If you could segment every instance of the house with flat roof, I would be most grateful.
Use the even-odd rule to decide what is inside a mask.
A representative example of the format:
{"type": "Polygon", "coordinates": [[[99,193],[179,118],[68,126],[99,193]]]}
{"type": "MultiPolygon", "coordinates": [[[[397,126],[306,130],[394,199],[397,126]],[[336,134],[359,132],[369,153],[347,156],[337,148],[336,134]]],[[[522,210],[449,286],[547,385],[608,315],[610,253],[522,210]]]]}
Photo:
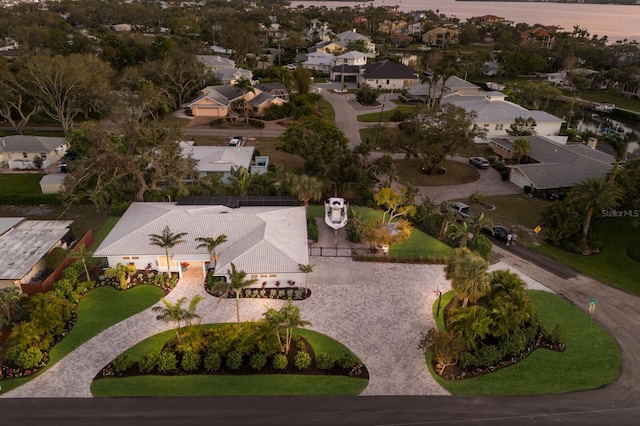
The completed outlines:
{"type": "Polygon", "coordinates": [[[562,144],[542,136],[504,136],[490,138],[490,145],[497,154],[506,159],[514,158],[513,141],[520,138],[528,139],[531,149],[527,155],[529,163],[510,165],[510,181],[522,188],[528,186],[540,190],[572,187],[589,178],[599,178],[607,176],[613,167],[614,160],[612,156],[581,143],[569,144],[562,144]]]}
{"type": "Polygon", "coordinates": [[[33,282],[40,282],[46,270],[45,256],[56,247],[62,247],[66,249],[73,239],[71,228],[72,221],[46,220],[26,220],[22,217],[16,218],[0,218],[0,288],[13,287],[21,289],[21,285],[33,282]]]}
{"type": "Polygon", "coordinates": [[[215,275],[226,276],[232,262],[238,270],[244,271],[251,277],[259,280],[257,286],[264,282],[273,284],[277,281],[285,282],[289,280],[302,283],[304,276],[299,269],[299,264],[309,264],[306,218],[306,212],[304,206],[284,206],[262,205],[258,206],[228,205],[198,205],[163,202],[133,202],[94,253],[94,257],[106,258],[110,267],[114,267],[118,264],[133,264],[139,269],[144,269],[149,265],[156,270],[166,272],[168,267],[164,248],[149,244],[149,234],[161,234],[167,225],[174,233],[185,232],[184,242],[169,249],[170,271],[182,274],[180,263],[203,273],[212,268],[215,275]],[[213,260],[205,248],[198,248],[199,243],[195,239],[201,237],[215,237],[225,234],[228,240],[216,249],[217,258],[213,260]]]}

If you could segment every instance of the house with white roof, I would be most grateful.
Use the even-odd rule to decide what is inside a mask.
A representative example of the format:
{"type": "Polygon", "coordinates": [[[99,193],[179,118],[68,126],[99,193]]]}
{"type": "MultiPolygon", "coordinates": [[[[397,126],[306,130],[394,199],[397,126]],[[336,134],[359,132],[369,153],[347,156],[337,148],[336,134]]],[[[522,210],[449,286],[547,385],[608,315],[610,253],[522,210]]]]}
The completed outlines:
{"type": "Polygon", "coordinates": [[[556,138],[559,133],[564,120],[546,112],[537,110],[529,110],[517,104],[507,101],[504,93],[496,91],[488,91],[475,96],[466,96],[456,93],[444,97],[443,102],[464,108],[468,112],[472,112],[476,114],[475,124],[487,131],[486,138],[481,140],[477,140],[476,143],[487,143],[488,139],[508,135],[507,131],[517,118],[533,118],[536,123],[535,131],[537,135],[544,136],[548,138],[556,138]]]}
{"type": "Polygon", "coordinates": [[[491,148],[504,159],[514,158],[513,142],[517,139],[523,138],[529,141],[531,148],[527,155],[529,161],[525,164],[517,164],[509,166],[510,170],[509,180],[521,188],[528,186],[540,190],[572,187],[589,178],[599,178],[604,177],[613,169],[614,158],[610,155],[590,147],[583,143],[569,144],[562,144],[544,137],[535,136],[509,136],[493,137],[489,139],[491,148]]]}
{"type": "Polygon", "coordinates": [[[238,146],[234,147],[226,146],[195,146],[193,141],[181,141],[180,144],[181,151],[183,156],[192,158],[195,162],[195,168],[201,178],[210,175],[219,175],[223,183],[230,183],[231,170],[243,167],[250,171],[251,174],[262,174],[267,172],[269,156],[257,156],[254,158],[254,146],[238,146]]]}
{"type": "Polygon", "coordinates": [[[307,55],[307,59],[300,64],[305,68],[311,70],[328,73],[333,65],[335,59],[335,55],[331,53],[323,51],[315,51],[317,52],[312,52],[307,55]]]}
{"type": "MultiPolygon", "coordinates": [[[[443,76],[436,82],[434,87],[428,82],[416,84],[408,88],[407,93],[407,97],[411,99],[419,100],[427,104],[431,95],[437,100],[447,95],[454,93],[466,96],[476,96],[480,95],[482,91],[480,87],[456,76],[452,76],[447,78],[443,85],[443,76]]],[[[437,105],[438,101],[433,104],[437,105]]]]}
{"type": "Polygon", "coordinates": [[[253,79],[253,75],[252,71],[245,69],[236,67],[235,61],[218,55],[196,55],[197,60],[203,64],[209,72],[210,70],[222,84],[233,84],[242,78],[250,81],[253,79]]]}
{"type": "Polygon", "coordinates": [[[180,263],[188,263],[189,267],[204,274],[207,269],[213,269],[215,275],[226,276],[232,262],[238,270],[244,271],[251,277],[259,280],[257,286],[264,282],[271,285],[276,281],[284,282],[291,280],[299,283],[303,282],[304,276],[299,269],[299,264],[309,264],[306,218],[306,212],[304,206],[244,206],[241,199],[238,203],[200,205],[163,202],[136,202],[131,205],[94,253],[94,257],[106,258],[110,268],[119,264],[133,264],[139,269],[144,269],[150,264],[153,269],[164,272],[168,270],[164,248],[149,244],[151,234],[161,234],[167,225],[173,233],[187,233],[183,242],[169,249],[170,271],[181,273],[180,263]],[[201,237],[215,237],[226,234],[228,240],[216,249],[217,258],[213,260],[205,248],[198,248],[199,243],[195,239],[201,237]]]}
{"type": "Polygon", "coordinates": [[[64,137],[48,137],[24,135],[14,135],[10,136],[0,136],[0,167],[8,167],[13,170],[28,169],[34,169],[34,158],[37,157],[43,159],[42,168],[45,168],[59,161],[66,153],[68,145],[64,137]]]}
{"type": "Polygon", "coordinates": [[[11,218],[0,218],[0,288],[15,287],[22,290],[22,284],[28,284],[32,282],[40,282],[47,267],[44,257],[56,247],[62,247],[66,249],[73,239],[71,228],[72,221],[44,220],[27,220],[23,217],[13,217],[11,218]]]}
{"type": "Polygon", "coordinates": [[[333,57],[333,66],[348,65],[357,66],[366,65],[367,61],[367,55],[361,52],[357,51],[350,51],[337,56],[333,57]]]}
{"type": "Polygon", "coordinates": [[[357,33],[356,29],[340,33],[336,35],[332,41],[340,45],[347,49],[350,43],[359,42],[363,42],[367,57],[371,58],[375,58],[377,54],[376,49],[376,45],[372,42],[370,38],[361,34],[357,33]]]}

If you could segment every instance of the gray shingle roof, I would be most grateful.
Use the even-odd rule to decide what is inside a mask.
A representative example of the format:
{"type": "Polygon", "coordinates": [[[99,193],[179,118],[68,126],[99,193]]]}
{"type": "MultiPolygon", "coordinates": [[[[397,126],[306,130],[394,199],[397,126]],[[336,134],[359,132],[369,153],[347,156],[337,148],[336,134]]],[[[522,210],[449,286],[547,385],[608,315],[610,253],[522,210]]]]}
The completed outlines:
{"type": "Polygon", "coordinates": [[[233,261],[237,268],[249,273],[267,273],[298,272],[298,264],[308,264],[306,221],[305,207],[242,207],[234,209],[221,206],[179,206],[174,203],[133,203],[93,255],[97,257],[141,255],[164,255],[164,250],[157,246],[149,245],[149,234],[161,234],[165,226],[169,226],[173,233],[185,232],[189,233],[184,238],[185,242],[170,249],[170,254],[192,255],[201,255],[207,251],[203,248],[197,249],[196,237],[215,237],[224,233],[229,239],[216,250],[220,255],[216,270],[225,272],[233,261]]]}
{"type": "Polygon", "coordinates": [[[605,153],[600,152],[581,144],[563,145],[540,136],[506,136],[498,138],[490,138],[491,142],[513,152],[512,143],[515,139],[524,138],[530,142],[531,148],[528,156],[539,163],[515,165],[511,167],[519,170],[537,189],[564,188],[573,186],[589,178],[604,177],[612,169],[613,157],[605,153]]]}
{"type": "Polygon", "coordinates": [[[387,60],[382,61],[371,64],[365,65],[362,67],[364,70],[364,77],[368,79],[372,79],[376,78],[381,79],[418,79],[418,73],[408,66],[387,60]]]}
{"type": "Polygon", "coordinates": [[[50,152],[63,145],[66,143],[64,138],[60,137],[47,137],[23,135],[14,135],[8,136],[0,137],[0,152],[14,152],[18,151],[27,152],[38,152],[50,152]]]}

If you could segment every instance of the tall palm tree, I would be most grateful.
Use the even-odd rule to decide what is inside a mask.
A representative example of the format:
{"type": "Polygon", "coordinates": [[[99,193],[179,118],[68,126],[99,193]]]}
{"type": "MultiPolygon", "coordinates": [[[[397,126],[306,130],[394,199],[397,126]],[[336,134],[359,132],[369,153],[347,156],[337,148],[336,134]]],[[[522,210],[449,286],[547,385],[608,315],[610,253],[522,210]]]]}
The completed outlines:
{"type": "Polygon", "coordinates": [[[71,255],[73,258],[81,261],[85,272],[86,281],[90,281],[90,276],[87,265],[87,260],[91,258],[90,253],[87,251],[84,243],[82,243],[77,246],[76,250],[72,251],[71,255]]]}
{"type": "Polygon", "coordinates": [[[244,111],[245,121],[248,125],[249,119],[249,111],[248,102],[245,98],[245,96],[248,92],[255,93],[255,89],[252,86],[252,81],[244,78],[241,78],[234,83],[233,86],[238,89],[242,92],[242,101],[244,111]]]}
{"type": "Polygon", "coordinates": [[[318,179],[314,177],[310,177],[306,174],[298,175],[291,174],[290,177],[290,186],[291,192],[297,196],[299,200],[303,202],[305,208],[308,208],[309,202],[311,200],[319,200],[322,196],[324,188],[324,184],[318,179]]]}
{"type": "Polygon", "coordinates": [[[527,139],[523,138],[519,138],[514,140],[512,144],[513,151],[516,156],[518,160],[518,164],[520,164],[523,157],[529,153],[531,149],[531,144],[527,139]]]}
{"type": "Polygon", "coordinates": [[[597,210],[610,210],[618,206],[623,194],[622,189],[614,182],[601,178],[589,178],[574,188],[571,200],[575,203],[582,209],[586,211],[585,221],[584,221],[581,240],[584,248],[588,247],[587,239],[593,212],[597,210]]]}
{"type": "Polygon", "coordinates": [[[304,273],[305,275],[305,292],[306,292],[308,281],[308,276],[312,271],[313,273],[313,268],[317,265],[315,264],[299,264],[298,266],[300,271],[304,273]]]}
{"type": "Polygon", "coordinates": [[[253,177],[249,171],[246,167],[240,166],[242,167],[232,167],[230,173],[229,180],[234,190],[234,195],[243,196],[247,196],[253,177]]]}
{"type": "Polygon", "coordinates": [[[438,238],[442,239],[450,224],[454,221],[456,217],[456,213],[452,206],[452,204],[448,201],[443,201],[439,206],[439,210],[443,217],[443,220],[438,238]]]}
{"type": "Polygon", "coordinates": [[[6,288],[0,289],[0,325],[5,325],[10,326],[12,322],[12,317],[14,313],[21,298],[20,292],[17,288],[13,287],[6,288]]]}
{"type": "Polygon", "coordinates": [[[220,281],[213,285],[211,289],[212,293],[222,292],[219,299],[221,300],[227,297],[232,290],[235,293],[236,303],[237,323],[240,324],[239,298],[241,290],[244,288],[254,284],[258,281],[256,278],[247,279],[247,273],[241,270],[237,270],[235,264],[231,262],[231,270],[226,271],[230,279],[226,282],[220,281]]]}
{"type": "Polygon", "coordinates": [[[493,221],[489,218],[484,215],[484,212],[482,212],[477,216],[473,216],[468,219],[470,223],[470,230],[474,238],[480,233],[483,227],[490,227],[493,225],[493,221]]]}
{"type": "Polygon", "coordinates": [[[173,322],[177,340],[180,344],[182,341],[180,331],[183,321],[190,325],[192,320],[201,317],[196,313],[197,305],[202,299],[202,296],[196,295],[191,301],[187,310],[183,306],[187,299],[185,296],[172,303],[164,298],[161,299],[164,305],[165,306],[154,306],[151,311],[158,313],[156,319],[163,322],[173,322]]]}
{"type": "Polygon", "coordinates": [[[225,234],[222,234],[217,237],[199,237],[194,240],[201,243],[195,248],[199,249],[202,248],[206,248],[211,258],[214,262],[214,271],[217,264],[217,259],[216,248],[227,241],[228,239],[225,234]]]}
{"type": "Polygon", "coordinates": [[[489,262],[477,254],[472,252],[467,248],[459,248],[454,251],[452,255],[448,258],[445,268],[446,279],[451,279],[456,301],[463,300],[462,307],[466,308],[469,301],[473,303],[488,293],[491,289],[487,274],[489,262]]]}
{"type": "Polygon", "coordinates": [[[609,146],[613,148],[615,161],[614,166],[609,176],[609,181],[612,182],[615,180],[620,165],[624,160],[626,156],[629,144],[629,140],[626,135],[608,134],[604,140],[609,146]]]}
{"type": "Polygon", "coordinates": [[[302,319],[301,316],[300,308],[294,305],[290,298],[286,304],[279,311],[272,308],[270,308],[263,314],[268,324],[273,328],[280,343],[281,348],[285,354],[288,354],[291,346],[294,328],[298,328],[312,325],[311,322],[302,319]]]}
{"type": "Polygon", "coordinates": [[[150,240],[149,244],[152,245],[158,246],[164,249],[167,263],[167,268],[169,277],[171,277],[170,261],[169,254],[169,249],[172,248],[178,244],[184,243],[186,241],[182,238],[188,234],[186,232],[174,234],[170,229],[170,228],[167,224],[164,229],[162,234],[149,234],[150,240]]]}

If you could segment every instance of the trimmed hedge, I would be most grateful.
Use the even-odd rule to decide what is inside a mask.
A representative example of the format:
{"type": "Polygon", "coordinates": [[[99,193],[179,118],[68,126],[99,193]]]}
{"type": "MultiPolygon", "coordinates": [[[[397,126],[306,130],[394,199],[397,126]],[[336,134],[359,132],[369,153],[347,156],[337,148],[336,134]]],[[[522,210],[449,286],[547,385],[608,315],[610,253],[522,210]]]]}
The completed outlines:
{"type": "Polygon", "coordinates": [[[0,204],[7,205],[61,205],[62,201],[58,194],[0,194],[0,204]]]}

